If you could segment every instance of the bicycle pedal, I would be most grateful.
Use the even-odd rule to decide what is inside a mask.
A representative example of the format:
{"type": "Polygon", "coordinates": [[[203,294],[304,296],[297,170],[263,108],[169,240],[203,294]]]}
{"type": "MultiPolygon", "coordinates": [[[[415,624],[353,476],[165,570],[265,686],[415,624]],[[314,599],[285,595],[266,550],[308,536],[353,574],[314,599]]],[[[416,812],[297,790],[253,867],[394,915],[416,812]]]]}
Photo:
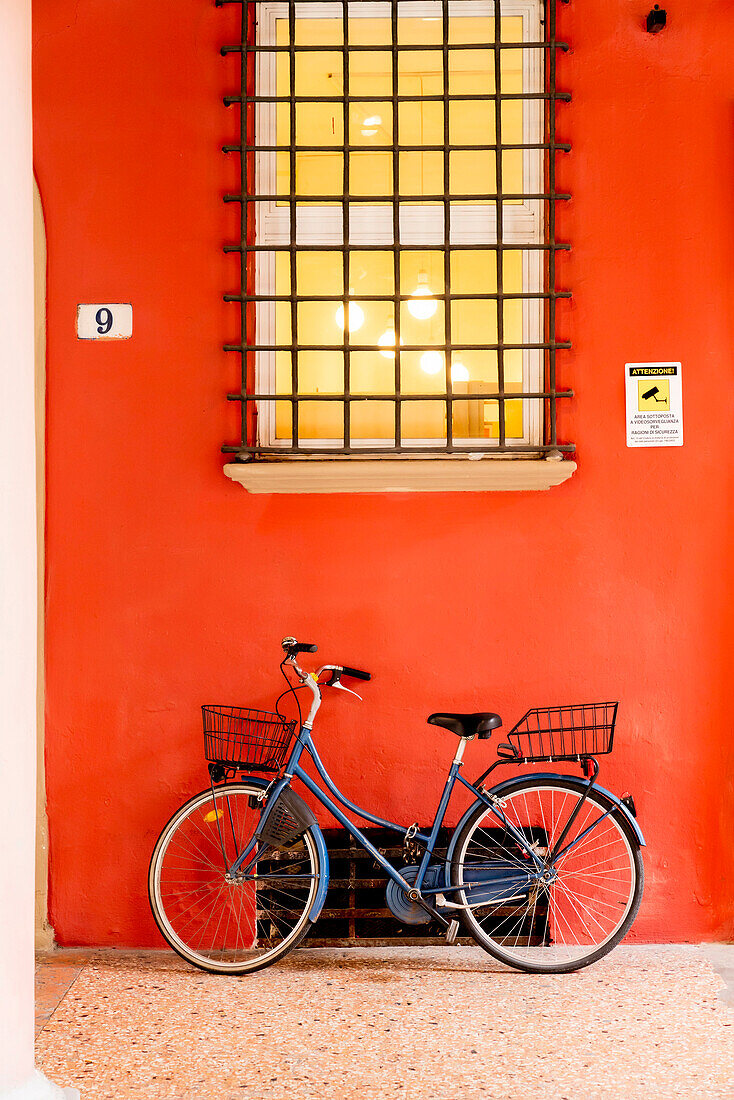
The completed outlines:
{"type": "Polygon", "coordinates": [[[446,941],[447,945],[452,945],[456,942],[459,926],[459,921],[455,919],[450,922],[446,932],[446,941]]]}

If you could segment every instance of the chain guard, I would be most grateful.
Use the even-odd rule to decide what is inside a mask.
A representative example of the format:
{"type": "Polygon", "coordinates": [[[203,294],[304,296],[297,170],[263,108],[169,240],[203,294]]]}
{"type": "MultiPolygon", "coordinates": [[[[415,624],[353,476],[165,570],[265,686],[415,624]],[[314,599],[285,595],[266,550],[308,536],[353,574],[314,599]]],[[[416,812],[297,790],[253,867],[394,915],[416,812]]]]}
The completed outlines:
{"type": "MultiPolygon", "coordinates": [[[[431,915],[418,905],[410,900],[402,887],[390,879],[387,884],[386,891],[386,901],[387,905],[396,918],[403,923],[411,925],[429,924],[431,920],[431,915]]],[[[438,887],[443,881],[443,867],[436,865],[428,867],[423,883],[424,887],[438,887]]],[[[399,873],[411,884],[415,882],[419,869],[419,865],[412,865],[399,868],[399,873]]]]}

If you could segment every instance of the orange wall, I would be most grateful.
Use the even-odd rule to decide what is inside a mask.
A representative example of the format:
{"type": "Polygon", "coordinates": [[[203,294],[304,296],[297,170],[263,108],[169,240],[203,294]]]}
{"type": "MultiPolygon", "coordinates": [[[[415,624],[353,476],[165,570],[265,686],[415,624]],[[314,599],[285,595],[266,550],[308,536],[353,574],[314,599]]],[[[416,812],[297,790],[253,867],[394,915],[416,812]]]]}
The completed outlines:
{"type": "MultiPolygon", "coordinates": [[[[428,817],[454,744],[451,736],[423,723],[434,708],[498,709],[510,724],[530,705],[614,698],[621,700],[615,755],[603,760],[602,783],[634,793],[647,840],[647,893],[634,935],[651,940],[727,938],[734,933],[732,686],[732,349],[734,345],[734,10],[727,0],[668,5],[670,26],[655,38],[641,28],[649,4],[627,0],[578,0],[559,15],[574,52],[560,61],[560,85],[573,88],[574,102],[559,110],[559,134],[575,143],[558,181],[575,196],[561,214],[561,233],[574,243],[558,279],[575,290],[558,328],[575,346],[562,360],[560,381],[578,394],[561,419],[561,437],[578,443],[579,471],[570,483],[549,493],[252,497],[223,477],[219,444],[237,438],[237,408],[224,395],[236,389],[239,362],[218,349],[237,332],[236,308],[220,297],[236,285],[234,262],[219,250],[235,231],[236,211],[218,200],[234,183],[237,166],[218,151],[236,133],[236,114],[221,107],[221,96],[235,89],[236,60],[218,58],[219,45],[236,39],[237,9],[198,0],[39,0],[34,4],[36,168],[48,229],[47,767],[51,846],[51,918],[61,944],[159,945],[144,895],[147,861],[158,830],[178,802],[205,784],[197,708],[202,701],[268,704],[278,688],[278,641],[287,632],[319,642],[322,657],[373,669],[366,702],[330,697],[322,712],[320,743],[343,785],[386,814],[428,817]],[[628,451],[624,433],[623,363],[662,359],[683,362],[685,447],[628,451]],[[135,335],[121,344],[76,341],[76,303],[132,301],[135,335]]],[[[486,742],[467,750],[469,774],[487,758],[486,742]]]]}

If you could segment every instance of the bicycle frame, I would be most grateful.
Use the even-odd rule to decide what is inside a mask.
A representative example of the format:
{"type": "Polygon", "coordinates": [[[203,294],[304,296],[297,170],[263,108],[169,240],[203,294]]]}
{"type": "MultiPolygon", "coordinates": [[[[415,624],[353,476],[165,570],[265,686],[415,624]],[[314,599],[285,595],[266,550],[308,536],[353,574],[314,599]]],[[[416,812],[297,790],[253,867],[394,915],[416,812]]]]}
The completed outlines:
{"type": "MultiPolygon", "coordinates": [[[[466,742],[461,740],[451,765],[430,832],[426,834],[417,830],[410,834],[426,846],[415,881],[408,883],[342,810],[340,805],[350,810],[364,820],[407,837],[412,828],[375,815],[348,799],[339,789],[328,773],[313,742],[311,727],[305,723],[301,728],[286,764],[283,776],[274,781],[268,795],[268,804],[262,818],[262,825],[277,802],[278,797],[294,778],[299,779],[314,796],[375,860],[388,876],[409,894],[416,891],[423,897],[492,885],[492,878],[454,885],[447,882],[423,890],[423,883],[434,852],[436,841],[457,781],[487,805],[502,826],[527,854],[531,863],[528,867],[529,875],[542,873],[543,863],[522,833],[507,820],[502,812],[501,804],[462,776],[460,770],[466,742]],[[304,750],[312,760],[319,776],[333,798],[316,783],[301,766],[300,761],[304,750]]],[[[229,874],[247,873],[252,865],[245,862],[257,843],[253,840],[230,867],[229,874]]]]}
{"type": "MultiPolygon", "coordinates": [[[[281,793],[296,777],[371,856],[391,880],[404,890],[407,896],[448,928],[449,920],[432,904],[432,900],[459,909],[465,907],[445,900],[442,895],[463,890],[466,896],[473,890],[494,885],[493,877],[452,885],[449,880],[449,853],[444,859],[444,881],[424,888],[425,879],[435,851],[435,845],[455,786],[457,781],[485,805],[528,858],[528,882],[539,881],[547,874],[547,867],[526,837],[504,815],[502,798],[466,780],[460,773],[466,740],[461,738],[449,771],[430,832],[426,834],[411,826],[404,826],[374,814],[348,799],[339,789],[326,770],[312,739],[313,724],[321,703],[319,676],[326,670],[342,671],[339,666],[325,665],[315,675],[299,669],[294,657],[290,656],[287,661],[295,670],[303,686],[310,688],[313,700],[308,716],[301,726],[281,777],[274,780],[267,789],[267,803],[258,829],[244,851],[238,855],[228,872],[231,876],[247,874],[257,861],[258,836],[276,805],[281,793]],[[408,838],[415,838],[425,846],[414,882],[410,883],[392,865],[339,806],[349,810],[364,820],[408,838]],[[323,791],[299,763],[304,752],[310,757],[327,791],[323,791]]],[[[595,781],[598,768],[595,763],[594,774],[580,793],[579,802],[566,827],[556,843],[551,859],[564,856],[616,808],[624,809],[618,799],[611,795],[613,804],[605,813],[565,847],[561,847],[571,825],[595,781]]]]}

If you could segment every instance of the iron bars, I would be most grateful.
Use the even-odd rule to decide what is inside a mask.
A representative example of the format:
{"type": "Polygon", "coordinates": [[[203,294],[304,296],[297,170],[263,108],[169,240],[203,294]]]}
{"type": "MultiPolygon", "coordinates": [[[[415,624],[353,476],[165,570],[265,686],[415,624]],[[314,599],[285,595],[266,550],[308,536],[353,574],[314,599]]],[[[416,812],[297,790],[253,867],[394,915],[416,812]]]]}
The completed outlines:
{"type": "Polygon", "coordinates": [[[557,401],[573,394],[556,386],[556,354],[571,346],[556,335],[557,302],[571,293],[556,286],[556,255],[570,246],[556,239],[556,204],[571,197],[556,187],[556,159],[571,149],[556,137],[556,107],[571,97],[556,88],[556,57],[569,46],[556,38],[555,0],[381,0],[217,0],[217,4],[241,3],[240,43],[223,47],[222,54],[239,56],[239,92],[225,96],[224,105],[239,107],[239,136],[223,150],[240,158],[240,190],[223,198],[240,206],[239,241],[224,248],[238,258],[240,289],[223,297],[240,306],[239,336],[224,347],[242,357],[241,391],[229,397],[242,405],[241,441],[222,450],[240,457],[411,456],[530,453],[574,450],[557,439],[557,401]]]}

